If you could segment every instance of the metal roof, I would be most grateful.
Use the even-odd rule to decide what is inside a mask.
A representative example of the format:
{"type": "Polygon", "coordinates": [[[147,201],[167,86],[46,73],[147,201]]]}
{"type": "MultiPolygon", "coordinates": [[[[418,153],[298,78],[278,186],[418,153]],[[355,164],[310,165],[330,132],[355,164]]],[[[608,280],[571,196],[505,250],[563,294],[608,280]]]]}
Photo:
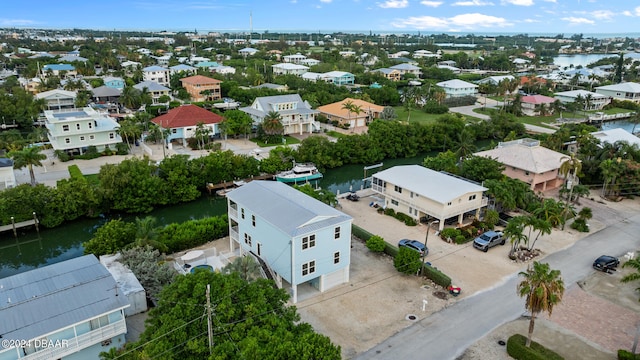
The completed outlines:
{"type": "Polygon", "coordinates": [[[32,339],[109,312],[128,307],[129,303],[125,295],[118,293],[117,285],[113,277],[94,255],[87,255],[0,279],[0,334],[3,339],[32,339]]]}
{"type": "Polygon", "coordinates": [[[405,165],[401,166],[396,166],[379,172],[372,175],[374,177],[433,200],[442,204],[447,203],[457,198],[469,193],[486,191],[488,189],[477,184],[418,165],[405,165]]]}
{"type": "Polygon", "coordinates": [[[264,181],[254,180],[228,193],[227,197],[232,201],[256,214],[260,218],[292,237],[312,232],[325,227],[340,224],[353,218],[283,183],[275,181],[264,181]]]}

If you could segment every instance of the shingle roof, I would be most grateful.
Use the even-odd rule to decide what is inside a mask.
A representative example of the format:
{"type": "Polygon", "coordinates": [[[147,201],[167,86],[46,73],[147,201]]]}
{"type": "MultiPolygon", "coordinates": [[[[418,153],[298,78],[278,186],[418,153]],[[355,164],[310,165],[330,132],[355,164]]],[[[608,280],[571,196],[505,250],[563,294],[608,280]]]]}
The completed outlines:
{"type": "Polygon", "coordinates": [[[541,174],[545,172],[558,169],[566,155],[546,148],[539,145],[534,145],[523,143],[512,142],[511,144],[504,144],[500,147],[490,150],[475,153],[476,156],[490,157],[507,166],[513,167],[537,174],[541,174]]]}
{"type": "Polygon", "coordinates": [[[118,296],[117,285],[113,277],[94,255],[87,255],[11,276],[0,280],[0,333],[3,339],[31,339],[109,312],[130,306],[125,295],[118,296]]]}
{"type": "Polygon", "coordinates": [[[200,75],[196,75],[194,76],[186,77],[181,79],[181,82],[191,84],[217,84],[221,83],[221,81],[217,79],[212,78],[200,75]]]}
{"type": "Polygon", "coordinates": [[[308,233],[318,229],[348,221],[353,218],[283,183],[275,181],[252,181],[226,194],[229,199],[246,208],[275,227],[292,237],[308,233]]]}
{"type": "Polygon", "coordinates": [[[195,126],[199,123],[210,124],[220,123],[223,119],[220,115],[214,113],[208,110],[204,109],[192,104],[188,104],[172,109],[166,114],[157,117],[151,120],[153,122],[164,128],[170,129],[175,128],[180,128],[190,126],[195,126]]]}
{"type": "Polygon", "coordinates": [[[115,88],[114,88],[107,86],[101,86],[92,90],[92,93],[94,97],[114,97],[121,96],[121,91],[115,88]]]}
{"type": "Polygon", "coordinates": [[[488,190],[486,188],[471,182],[417,165],[404,165],[390,168],[374,174],[373,177],[381,179],[389,183],[396,185],[442,204],[445,204],[459,197],[469,193],[488,190]]]}
{"type": "Polygon", "coordinates": [[[541,104],[549,104],[555,102],[556,99],[542,95],[527,95],[529,96],[524,96],[520,99],[522,103],[541,104]]]}

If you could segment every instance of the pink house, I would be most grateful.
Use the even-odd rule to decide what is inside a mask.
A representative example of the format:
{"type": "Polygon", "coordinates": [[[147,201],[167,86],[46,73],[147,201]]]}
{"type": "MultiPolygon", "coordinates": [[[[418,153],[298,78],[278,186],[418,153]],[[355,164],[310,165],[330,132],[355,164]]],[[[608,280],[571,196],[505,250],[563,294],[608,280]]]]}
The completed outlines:
{"type": "Polygon", "coordinates": [[[564,181],[558,171],[562,163],[567,157],[566,155],[540,146],[540,142],[536,140],[526,138],[507,142],[502,142],[494,149],[476,153],[473,155],[492,158],[505,165],[505,169],[502,173],[511,178],[518,179],[531,185],[531,189],[535,191],[543,191],[560,187],[564,181]]]}
{"type": "Polygon", "coordinates": [[[531,116],[546,115],[553,112],[551,105],[556,101],[556,99],[542,95],[530,95],[521,97],[521,108],[524,115],[531,116]]]}

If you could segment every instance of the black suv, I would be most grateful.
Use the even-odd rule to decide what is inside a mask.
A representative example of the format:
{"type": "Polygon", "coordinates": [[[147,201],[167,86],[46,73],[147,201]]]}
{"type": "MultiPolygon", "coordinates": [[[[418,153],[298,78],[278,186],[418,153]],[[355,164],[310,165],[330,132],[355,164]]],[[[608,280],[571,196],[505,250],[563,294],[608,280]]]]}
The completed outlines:
{"type": "Polygon", "coordinates": [[[619,264],[619,259],[615,257],[606,255],[602,255],[594,261],[593,265],[592,265],[594,269],[605,272],[615,271],[619,264]]]}

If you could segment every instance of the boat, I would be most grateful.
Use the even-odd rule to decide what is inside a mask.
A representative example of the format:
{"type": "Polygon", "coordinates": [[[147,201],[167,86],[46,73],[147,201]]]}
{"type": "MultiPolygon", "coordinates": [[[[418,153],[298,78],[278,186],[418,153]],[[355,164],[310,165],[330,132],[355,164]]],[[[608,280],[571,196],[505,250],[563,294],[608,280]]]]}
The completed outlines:
{"type": "Polygon", "coordinates": [[[305,182],[322,178],[323,174],[319,172],[317,168],[314,164],[310,163],[303,164],[294,164],[294,167],[290,170],[284,171],[280,173],[276,174],[276,180],[281,182],[288,183],[292,183],[305,182]]]}

